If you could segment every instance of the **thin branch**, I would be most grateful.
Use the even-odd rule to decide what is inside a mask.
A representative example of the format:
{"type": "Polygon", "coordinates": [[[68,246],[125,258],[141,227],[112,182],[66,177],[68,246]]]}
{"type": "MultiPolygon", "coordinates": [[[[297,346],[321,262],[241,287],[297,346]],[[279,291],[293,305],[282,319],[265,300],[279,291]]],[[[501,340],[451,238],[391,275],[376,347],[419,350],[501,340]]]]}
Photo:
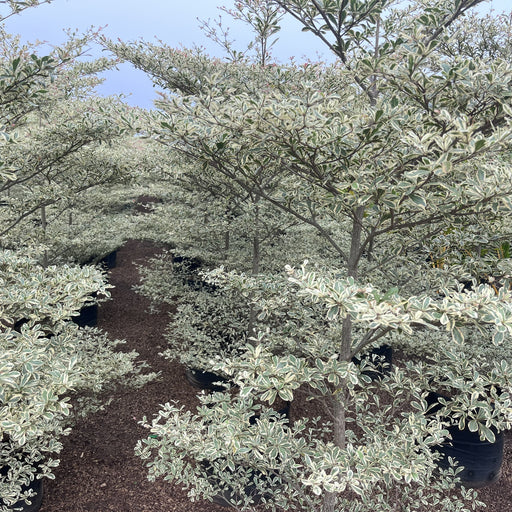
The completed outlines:
{"type": "Polygon", "coordinates": [[[368,346],[384,336],[393,329],[390,327],[383,328],[376,328],[375,330],[371,330],[366,333],[358,344],[354,348],[351,353],[351,357],[353,357],[363,350],[367,346],[368,346]]]}

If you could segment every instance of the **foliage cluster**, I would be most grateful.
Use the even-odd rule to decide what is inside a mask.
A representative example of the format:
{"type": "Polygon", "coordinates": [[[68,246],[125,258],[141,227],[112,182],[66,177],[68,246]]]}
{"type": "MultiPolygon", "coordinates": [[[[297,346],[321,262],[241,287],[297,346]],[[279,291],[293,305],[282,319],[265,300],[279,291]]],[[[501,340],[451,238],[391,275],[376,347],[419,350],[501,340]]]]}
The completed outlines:
{"type": "Polygon", "coordinates": [[[334,64],[276,64],[267,52],[237,53],[222,26],[206,23],[207,32],[228,51],[226,60],[209,58],[200,51],[177,50],[160,44],[103,42],[118,56],[147,72],[167,93],[146,118],[146,131],[182,162],[169,170],[171,198],[184,191],[185,202],[170,200],[154,209],[160,226],[169,226],[167,242],[172,254],[156,261],[154,271],[148,270],[142,291],[158,301],[182,300],[177,317],[169,329],[169,357],[178,357],[190,366],[220,373],[231,381],[225,392],[202,396],[196,413],[167,403],[154,420],[145,422],[152,435],[138,444],[138,453],[148,461],[151,479],[160,476],[185,484],[192,499],[222,497],[239,510],[254,510],[259,501],[267,510],[415,510],[422,505],[439,510],[465,510],[479,506],[473,490],[460,489],[457,501],[443,492],[456,484],[458,468],[438,473],[434,446],[449,436],[448,426],[466,427],[488,440],[511,426],[510,347],[512,320],[509,249],[512,178],[510,163],[512,70],[506,43],[508,17],[480,19],[486,33],[469,37],[476,20],[470,12],[481,0],[395,2],[380,0],[302,0],[238,1],[233,17],[250,23],[257,41],[271,48],[282,15],[291,17],[322,40],[337,58],[334,64]],[[174,264],[173,254],[202,258],[210,272],[201,274],[211,288],[192,289],[174,264]],[[399,348],[406,355],[385,372],[370,356],[372,349],[385,344],[399,348]],[[434,414],[426,400],[431,391],[447,396],[440,411],[434,414]],[[308,401],[309,417],[294,417],[293,400],[308,401]],[[291,403],[291,419],[280,416],[275,405],[277,398],[291,403]],[[278,268],[288,256],[290,265],[283,276],[278,268]],[[223,337],[227,325],[240,335],[223,337]],[[367,370],[380,372],[380,378],[372,382],[367,370]],[[275,26],[264,23],[274,15],[275,26]],[[214,269],[224,258],[226,267],[214,269]]]}
{"type": "MultiPolygon", "coordinates": [[[[127,384],[141,385],[156,375],[143,373],[144,365],[136,360],[138,353],[122,351],[122,340],[110,340],[101,330],[77,327],[71,320],[82,307],[109,298],[107,276],[97,266],[77,264],[95,263],[124,242],[133,223],[132,207],[134,199],[127,185],[136,181],[147,165],[149,152],[143,153],[131,127],[139,114],[116,98],[97,98],[93,93],[99,73],[114,66],[114,60],[104,58],[91,62],[82,58],[95,33],[71,34],[65,44],[42,56],[37,46],[22,45],[17,37],[11,36],[0,27],[0,406],[0,511],[11,511],[24,500],[31,500],[30,481],[45,477],[52,478],[61,446],[60,438],[67,433],[78,417],[101,407],[100,393],[122,381],[127,384]]],[[[44,2],[0,1],[0,21],[27,8],[44,2]]]]}

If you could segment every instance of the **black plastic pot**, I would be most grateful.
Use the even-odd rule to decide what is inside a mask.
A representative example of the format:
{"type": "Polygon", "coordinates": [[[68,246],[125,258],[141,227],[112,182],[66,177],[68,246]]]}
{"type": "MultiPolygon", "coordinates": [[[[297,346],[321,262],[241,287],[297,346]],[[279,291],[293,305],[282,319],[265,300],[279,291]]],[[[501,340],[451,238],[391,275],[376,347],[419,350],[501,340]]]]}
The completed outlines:
{"type": "Polygon", "coordinates": [[[226,389],[225,387],[218,383],[228,383],[227,379],[224,378],[212,372],[204,371],[196,369],[190,369],[186,368],[185,375],[189,383],[196,388],[213,391],[222,391],[226,389]]]}
{"type": "MultiPolygon", "coordinates": [[[[504,437],[503,432],[498,433],[495,429],[492,429],[495,436],[495,442],[482,441],[478,433],[470,431],[467,427],[461,431],[457,426],[450,426],[448,430],[452,439],[432,449],[443,456],[438,462],[439,467],[445,469],[449,467],[448,457],[452,457],[463,469],[458,475],[462,484],[466,487],[479,488],[495,482],[499,477],[503,459],[504,445],[504,437]]],[[[432,392],[427,396],[427,402],[434,407],[431,410],[432,415],[443,406],[438,402],[439,394],[432,392]]]]}
{"type": "Polygon", "coordinates": [[[197,291],[204,291],[210,293],[214,293],[220,289],[217,285],[205,282],[201,278],[197,277],[192,277],[185,280],[185,284],[191,289],[197,291]]]}
{"type": "MultiPolygon", "coordinates": [[[[212,498],[214,503],[229,508],[233,508],[233,503],[237,503],[241,498],[240,494],[238,494],[231,490],[226,490],[212,498]]],[[[255,504],[257,505],[261,503],[262,497],[257,494],[256,488],[254,484],[252,484],[245,487],[244,491],[244,495],[251,495],[255,504]]]]}
{"type": "Polygon", "coordinates": [[[490,284],[486,279],[480,278],[479,280],[478,278],[478,283],[474,284],[472,280],[462,280],[458,281],[463,285],[463,291],[474,291],[476,285],[477,288],[480,284],[490,284]]]}
{"type": "Polygon", "coordinates": [[[23,489],[25,491],[30,489],[36,495],[30,498],[31,503],[29,505],[24,501],[17,502],[13,507],[13,509],[20,507],[23,509],[19,512],[37,512],[41,508],[44,494],[44,488],[42,479],[37,479],[32,482],[30,486],[24,486],[23,489]]]}
{"type": "Polygon", "coordinates": [[[173,263],[178,264],[188,271],[194,272],[198,270],[203,266],[203,262],[198,258],[192,258],[179,255],[173,255],[173,263]]]}
{"type": "MultiPolygon", "coordinates": [[[[233,508],[233,503],[237,502],[242,498],[242,494],[232,489],[226,489],[213,497],[213,502],[219,505],[226,507],[233,508]]],[[[261,503],[263,497],[258,490],[255,483],[249,483],[243,487],[243,496],[251,496],[255,504],[257,505],[261,503]]],[[[208,474],[212,482],[215,483],[215,478],[210,463],[204,460],[201,464],[208,474]]],[[[264,479],[266,478],[264,474],[258,471],[257,474],[260,479],[264,479]]]]}
{"type": "MultiPolygon", "coordinates": [[[[290,418],[290,413],[291,403],[290,401],[286,401],[281,408],[276,411],[281,417],[285,417],[288,422],[290,418]]],[[[253,414],[249,419],[249,424],[251,425],[255,425],[260,418],[260,414],[253,414]]]]}
{"type": "Polygon", "coordinates": [[[390,372],[392,362],[393,350],[390,345],[385,344],[381,346],[374,348],[366,354],[356,356],[352,359],[352,363],[359,364],[363,358],[372,361],[374,356],[379,358],[381,360],[375,361],[375,370],[371,369],[365,369],[362,374],[369,376],[373,381],[390,372]]]}
{"type": "Polygon", "coordinates": [[[110,253],[100,260],[99,264],[103,267],[108,270],[109,269],[115,268],[116,264],[117,256],[117,250],[115,250],[110,253]]]}
{"type": "Polygon", "coordinates": [[[98,313],[98,304],[91,304],[85,306],[81,308],[79,315],[73,316],[72,321],[76,324],[81,327],[94,327],[97,325],[98,313]]]}
{"type": "Polygon", "coordinates": [[[13,326],[13,329],[18,332],[21,333],[21,330],[23,326],[24,325],[28,323],[29,323],[29,319],[23,318],[16,321],[13,326]]]}
{"type": "Polygon", "coordinates": [[[110,269],[115,268],[117,260],[117,250],[115,250],[110,253],[103,257],[104,258],[98,259],[100,255],[96,255],[90,258],[86,261],[81,264],[83,265],[98,265],[102,266],[106,270],[110,269]]]}
{"type": "Polygon", "coordinates": [[[458,465],[463,467],[462,472],[458,474],[462,484],[466,487],[479,488],[490,484],[496,481],[499,477],[503,459],[504,443],[504,437],[503,432],[498,433],[494,432],[496,440],[492,443],[481,440],[478,432],[470,432],[469,429],[460,430],[455,426],[448,429],[453,440],[434,449],[444,457],[439,461],[440,467],[445,468],[449,466],[447,457],[451,457],[457,461],[458,465]]]}
{"type": "MultiPolygon", "coordinates": [[[[30,498],[31,503],[27,504],[25,500],[21,500],[17,502],[12,506],[12,510],[21,509],[20,512],[35,512],[39,511],[43,500],[44,488],[42,479],[35,479],[28,486],[24,485],[22,487],[23,492],[31,491],[36,494],[30,498]]],[[[0,473],[6,474],[7,470],[6,468],[1,468],[0,473]]],[[[4,504],[3,500],[0,497],[0,505],[4,504]]]]}
{"type": "MultiPolygon", "coordinates": [[[[18,331],[16,332],[21,333],[23,326],[24,325],[29,323],[31,321],[28,319],[24,318],[19,320],[18,320],[14,323],[13,328],[13,330],[18,331]]],[[[49,339],[53,337],[54,333],[49,329],[47,325],[44,325],[45,321],[49,320],[45,318],[40,321],[39,322],[39,326],[42,327],[45,336],[49,339]]]]}

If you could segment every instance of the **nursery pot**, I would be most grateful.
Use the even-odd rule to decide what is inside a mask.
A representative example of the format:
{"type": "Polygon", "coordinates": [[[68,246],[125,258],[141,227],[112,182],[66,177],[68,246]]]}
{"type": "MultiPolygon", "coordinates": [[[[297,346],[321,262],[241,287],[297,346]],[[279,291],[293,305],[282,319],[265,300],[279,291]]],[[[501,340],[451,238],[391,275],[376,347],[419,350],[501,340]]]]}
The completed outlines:
{"type": "Polygon", "coordinates": [[[226,388],[218,383],[228,383],[227,379],[224,378],[212,372],[204,371],[196,369],[191,369],[187,368],[185,371],[185,375],[189,383],[196,388],[213,391],[222,391],[226,388]]]}
{"type": "MultiPolygon", "coordinates": [[[[438,462],[439,467],[445,469],[449,467],[448,457],[452,457],[463,470],[458,475],[462,484],[466,487],[479,488],[495,482],[499,477],[503,459],[504,445],[504,433],[492,429],[496,439],[492,443],[486,440],[481,440],[478,432],[471,432],[467,427],[461,431],[457,426],[452,426],[447,429],[452,439],[446,441],[442,444],[434,447],[433,450],[441,454],[442,458],[438,462]]],[[[436,403],[441,395],[431,392],[427,398],[427,402],[432,405],[436,403]]],[[[434,406],[433,413],[439,407],[434,406]]]]}
{"type": "Polygon", "coordinates": [[[458,474],[462,484],[466,487],[479,488],[490,484],[496,481],[499,477],[503,458],[504,444],[504,437],[503,432],[498,433],[494,432],[495,436],[495,442],[491,443],[487,440],[482,441],[478,433],[469,431],[469,429],[460,430],[455,426],[448,429],[452,438],[451,442],[447,441],[446,443],[435,448],[443,457],[439,462],[440,467],[448,468],[448,457],[451,457],[457,461],[459,466],[463,467],[462,472],[458,474]]]}
{"type": "MultiPolygon", "coordinates": [[[[213,502],[222,506],[231,508],[233,507],[233,503],[238,501],[244,496],[251,496],[255,504],[257,505],[261,503],[263,495],[257,489],[256,484],[251,482],[244,486],[242,494],[235,490],[227,488],[215,496],[213,498],[213,502]]],[[[208,461],[203,461],[201,464],[213,482],[214,478],[214,474],[210,464],[208,461]]],[[[258,478],[265,478],[264,474],[258,471],[258,478]]],[[[254,482],[254,476],[250,479],[254,482]]]]}
{"type": "MultiPolygon", "coordinates": [[[[12,328],[19,333],[21,333],[24,325],[29,323],[31,321],[27,318],[23,318],[18,320],[14,323],[12,328]]],[[[44,322],[48,319],[43,319],[38,322],[40,327],[42,327],[44,334],[48,339],[52,338],[55,334],[48,328],[49,327],[44,325],[44,322]]]]}
{"type": "Polygon", "coordinates": [[[41,507],[43,499],[44,492],[43,483],[42,479],[36,479],[28,486],[23,486],[23,491],[30,490],[36,494],[30,498],[31,503],[27,504],[24,500],[18,502],[12,507],[15,509],[20,507],[22,508],[20,512],[37,512],[41,507]]]}
{"type": "Polygon", "coordinates": [[[384,344],[384,345],[374,348],[367,353],[355,356],[352,360],[352,363],[359,364],[363,358],[368,358],[371,362],[374,356],[379,359],[375,363],[375,369],[364,369],[363,374],[368,376],[373,380],[375,380],[390,372],[392,362],[393,350],[390,345],[384,344]]]}
{"type": "MultiPolygon", "coordinates": [[[[241,496],[232,490],[226,490],[213,497],[213,502],[219,505],[229,508],[233,508],[233,502],[237,503],[236,502],[240,500],[241,496]]],[[[244,487],[244,495],[251,495],[255,504],[257,505],[261,503],[262,497],[256,492],[256,488],[254,484],[251,484],[244,487]]]]}
{"type": "Polygon", "coordinates": [[[18,332],[21,333],[22,328],[25,324],[29,323],[29,319],[25,318],[24,318],[17,320],[13,325],[13,329],[18,332]]]}
{"type": "Polygon", "coordinates": [[[117,250],[115,250],[110,253],[100,260],[99,264],[103,267],[108,270],[109,269],[115,268],[116,264],[117,254],[117,250]]]}
{"type": "Polygon", "coordinates": [[[82,307],[78,315],[72,317],[72,321],[76,324],[81,327],[94,327],[97,325],[98,313],[98,304],[91,304],[82,307]]]}
{"type": "Polygon", "coordinates": [[[194,276],[186,279],[185,284],[191,289],[195,291],[204,291],[212,294],[219,290],[218,286],[214,284],[208,283],[202,280],[199,276],[195,277],[194,276]]]}
{"type": "Polygon", "coordinates": [[[173,263],[180,264],[185,268],[186,268],[190,271],[194,272],[198,270],[203,266],[203,262],[198,258],[192,258],[184,256],[178,255],[173,255],[173,263]]]}
{"type": "Polygon", "coordinates": [[[81,265],[99,265],[106,270],[114,268],[116,266],[117,254],[117,250],[114,250],[102,258],[98,260],[99,256],[98,254],[89,258],[89,259],[81,265]]]}

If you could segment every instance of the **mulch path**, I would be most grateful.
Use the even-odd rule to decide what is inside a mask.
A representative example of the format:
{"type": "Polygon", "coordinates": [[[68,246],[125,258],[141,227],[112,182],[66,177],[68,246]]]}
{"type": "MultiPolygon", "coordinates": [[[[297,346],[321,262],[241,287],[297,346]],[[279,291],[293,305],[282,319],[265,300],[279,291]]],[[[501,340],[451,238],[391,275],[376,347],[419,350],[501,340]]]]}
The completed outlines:
{"type": "MultiPolygon", "coordinates": [[[[108,332],[111,337],[126,340],[125,350],[136,350],[151,367],[151,371],[161,371],[161,378],[148,384],[139,390],[124,388],[111,395],[112,401],[105,410],[91,415],[77,424],[70,435],[63,439],[64,447],[60,456],[61,464],[55,471],[56,480],[45,482],[45,495],[41,512],[217,512],[230,510],[205,501],[191,503],[182,487],[160,481],[149,483],[144,462],[133,454],[136,441],[147,436],[147,431],[137,423],[143,416],[152,417],[159,409],[159,405],[171,400],[178,400],[192,408],[197,401],[197,391],[184,378],[184,369],[179,363],[167,361],[157,354],[167,346],[162,334],[168,323],[170,310],[154,314],[147,313],[149,301],[133,291],[132,286],[138,282],[138,272],[134,263],[143,264],[161,250],[151,242],[129,241],[118,251],[116,268],[110,270],[110,282],[116,287],[112,289],[112,300],[100,305],[98,327],[108,332]]],[[[487,512],[507,512],[512,510],[512,433],[508,432],[505,441],[505,460],[499,482],[480,490],[480,497],[487,505],[487,512]]]]}
{"type": "Polygon", "coordinates": [[[161,372],[161,378],[149,383],[139,390],[127,388],[119,390],[111,396],[112,401],[105,409],[82,420],[74,427],[71,434],[63,439],[64,447],[60,455],[61,464],[55,471],[55,481],[45,480],[45,495],[40,512],[218,512],[226,509],[206,501],[191,503],[182,488],[162,481],[154,483],[148,481],[144,461],[134,455],[134,447],[138,439],[146,438],[149,432],[137,423],[146,415],[149,419],[160,409],[159,405],[174,399],[192,406],[196,401],[197,390],[188,384],[184,377],[184,369],[180,364],[167,361],[157,354],[167,346],[162,334],[169,322],[169,311],[162,310],[159,314],[148,314],[149,301],[131,289],[138,281],[138,272],[134,263],[143,263],[159,252],[159,248],[148,242],[129,241],[118,251],[116,267],[110,271],[110,282],[116,287],[111,290],[112,300],[101,304],[99,310],[98,327],[109,333],[110,337],[127,340],[122,350],[136,350],[151,367],[148,371],[161,372]]]}

